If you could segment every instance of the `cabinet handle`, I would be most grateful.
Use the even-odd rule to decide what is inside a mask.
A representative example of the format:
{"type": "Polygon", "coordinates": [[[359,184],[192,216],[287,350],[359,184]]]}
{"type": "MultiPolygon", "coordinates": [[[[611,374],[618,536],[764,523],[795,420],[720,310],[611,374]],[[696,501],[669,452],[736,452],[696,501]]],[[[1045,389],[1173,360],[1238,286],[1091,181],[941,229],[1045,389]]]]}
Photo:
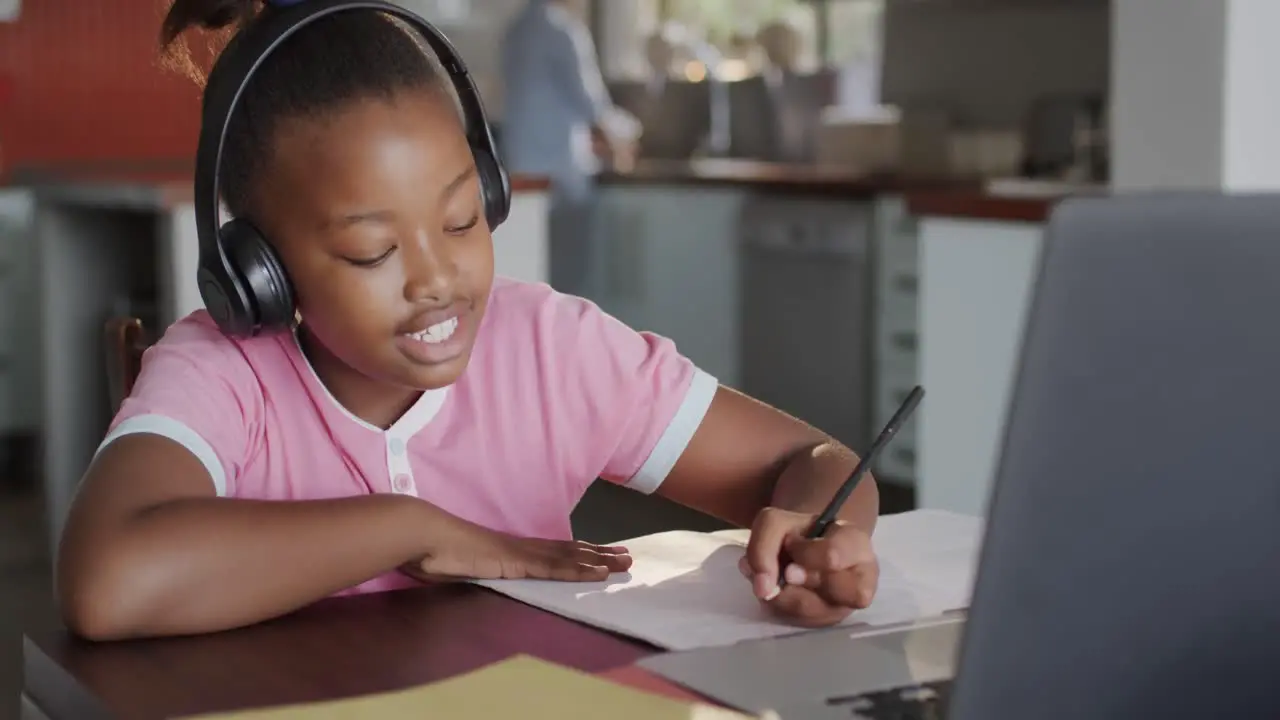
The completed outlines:
{"type": "Polygon", "coordinates": [[[918,291],[918,277],[904,274],[899,274],[894,277],[893,284],[898,291],[915,295],[918,291]]]}
{"type": "Polygon", "coordinates": [[[914,465],[916,457],[914,450],[907,448],[897,448],[894,452],[895,457],[901,462],[905,464],[914,465]]]}
{"type": "MultiPolygon", "coordinates": [[[[916,351],[918,344],[917,334],[904,332],[899,333],[895,333],[891,336],[893,345],[901,350],[908,351],[916,351]]],[[[905,401],[905,394],[901,400],[905,401]]]]}

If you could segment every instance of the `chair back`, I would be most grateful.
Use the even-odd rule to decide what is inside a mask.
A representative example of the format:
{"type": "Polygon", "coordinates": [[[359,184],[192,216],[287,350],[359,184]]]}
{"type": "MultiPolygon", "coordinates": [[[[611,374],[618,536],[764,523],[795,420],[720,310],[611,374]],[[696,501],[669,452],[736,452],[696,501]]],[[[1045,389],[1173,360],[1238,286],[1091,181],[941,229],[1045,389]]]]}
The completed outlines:
{"type": "Polygon", "coordinates": [[[141,319],[131,317],[117,317],[109,319],[105,326],[105,361],[112,412],[117,411],[124,400],[129,395],[140,372],[143,353],[151,345],[141,319]]]}

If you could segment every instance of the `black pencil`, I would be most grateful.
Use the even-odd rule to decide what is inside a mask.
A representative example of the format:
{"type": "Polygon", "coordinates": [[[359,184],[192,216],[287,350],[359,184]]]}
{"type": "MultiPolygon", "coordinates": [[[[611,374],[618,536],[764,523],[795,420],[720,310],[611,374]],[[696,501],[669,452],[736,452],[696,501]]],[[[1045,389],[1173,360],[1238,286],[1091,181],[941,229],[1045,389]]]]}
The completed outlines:
{"type": "MultiPolygon", "coordinates": [[[[806,534],[806,539],[816,539],[824,535],[837,516],[844,503],[857,487],[883,449],[897,433],[925,395],[922,386],[915,386],[872,444],[868,451],[859,461],[854,469],[810,528],[806,534]]],[[[786,585],[784,572],[780,572],[778,582],[779,590],[786,585]]]]}
{"type": "Polygon", "coordinates": [[[843,505],[851,495],[884,448],[894,437],[922,399],[925,390],[920,386],[916,386],[910,393],[874,441],[869,449],[823,511],[815,521],[806,536],[809,540],[821,537],[834,521],[843,505]]]}

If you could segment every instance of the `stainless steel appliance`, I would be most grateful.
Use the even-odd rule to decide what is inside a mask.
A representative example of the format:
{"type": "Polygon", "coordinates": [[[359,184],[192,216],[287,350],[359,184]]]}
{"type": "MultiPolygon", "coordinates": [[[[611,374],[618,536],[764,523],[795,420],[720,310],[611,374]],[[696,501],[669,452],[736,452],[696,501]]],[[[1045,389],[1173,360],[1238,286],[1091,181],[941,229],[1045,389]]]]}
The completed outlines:
{"type": "Polygon", "coordinates": [[[742,222],[743,257],[741,291],[742,390],[819,428],[853,448],[863,448],[868,443],[870,403],[871,213],[871,203],[771,196],[748,202],[742,222]]]}

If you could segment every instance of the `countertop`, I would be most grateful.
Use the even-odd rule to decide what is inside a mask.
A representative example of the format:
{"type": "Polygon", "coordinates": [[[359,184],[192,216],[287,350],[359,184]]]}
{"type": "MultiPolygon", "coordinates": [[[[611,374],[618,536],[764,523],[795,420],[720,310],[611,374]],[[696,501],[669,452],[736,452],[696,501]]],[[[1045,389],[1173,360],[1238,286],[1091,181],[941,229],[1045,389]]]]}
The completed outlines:
{"type": "MultiPolygon", "coordinates": [[[[912,215],[1043,223],[1059,200],[1079,194],[1106,192],[1097,186],[1076,187],[1014,180],[989,183],[978,179],[914,177],[862,171],[849,167],[819,166],[730,159],[711,159],[688,161],[641,160],[630,171],[606,171],[599,180],[605,186],[680,186],[696,188],[744,188],[760,194],[849,199],[871,198],[881,194],[904,195],[912,215]]],[[[76,163],[16,169],[0,181],[0,186],[28,187],[72,202],[143,209],[171,207],[191,202],[193,163],[187,159],[127,162],[76,163]]],[[[511,179],[513,193],[544,191],[551,185],[545,177],[513,175],[511,179]]]]}
{"type": "Polygon", "coordinates": [[[858,199],[884,194],[896,194],[906,197],[910,214],[918,216],[936,216],[1016,222],[1044,222],[1058,201],[1074,195],[1105,193],[1105,186],[1061,183],[1013,178],[989,181],[973,178],[929,178],[857,171],[857,168],[784,164],[744,160],[718,159],[690,161],[639,161],[631,171],[602,173],[601,183],[612,186],[651,185],[705,187],[743,187],[762,194],[787,194],[831,198],[858,199]]]}
{"type": "Polygon", "coordinates": [[[966,219],[985,219],[1001,221],[1041,223],[1047,219],[1056,203],[1063,197],[1013,197],[992,195],[984,192],[939,191],[935,192],[915,192],[907,195],[907,207],[911,214],[920,217],[946,217],[966,219]]]}
{"type": "Polygon", "coordinates": [[[1010,179],[990,182],[976,189],[950,189],[908,192],[907,197],[908,211],[913,215],[1016,222],[1042,223],[1047,220],[1057,203],[1069,197],[1106,194],[1107,190],[1103,185],[1059,183],[1048,181],[1010,179]]]}
{"type": "MultiPolygon", "coordinates": [[[[130,208],[167,208],[188,203],[192,201],[194,164],[188,160],[155,160],[151,161],[59,164],[14,169],[0,181],[0,187],[22,187],[72,202],[130,208]]],[[[517,175],[510,178],[513,193],[544,191],[551,185],[546,177],[517,175]]]]}
{"type": "Polygon", "coordinates": [[[744,187],[754,192],[773,194],[799,194],[815,196],[850,198],[869,197],[884,193],[900,193],[918,190],[959,190],[980,191],[981,181],[949,178],[910,177],[881,173],[861,171],[852,167],[791,164],[731,159],[707,159],[687,161],[640,160],[629,171],[608,171],[601,174],[601,184],[615,186],[638,185],[662,185],[708,187],[744,187]]]}

